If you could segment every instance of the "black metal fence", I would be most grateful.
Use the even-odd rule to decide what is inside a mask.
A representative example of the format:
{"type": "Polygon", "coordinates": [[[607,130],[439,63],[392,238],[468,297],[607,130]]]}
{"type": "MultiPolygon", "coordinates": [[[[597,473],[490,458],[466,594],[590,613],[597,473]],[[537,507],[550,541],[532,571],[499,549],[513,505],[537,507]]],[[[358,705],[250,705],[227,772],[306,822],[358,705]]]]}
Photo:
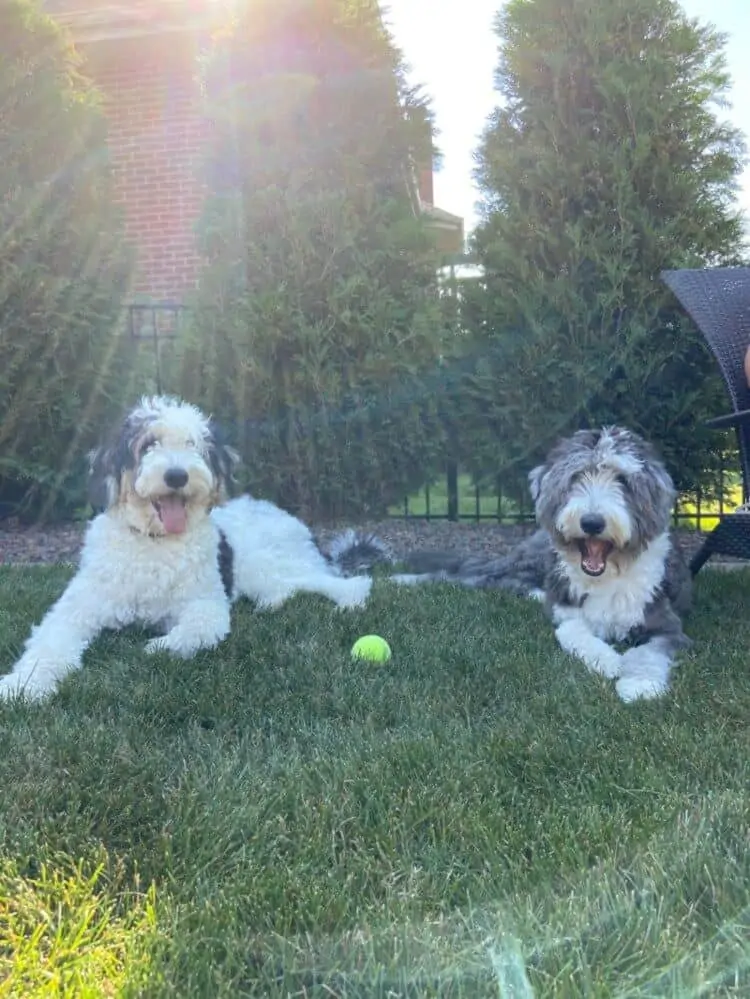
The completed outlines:
{"type": "Polygon", "coordinates": [[[461,474],[458,464],[450,462],[447,466],[444,478],[427,485],[417,496],[405,497],[400,507],[391,509],[390,516],[394,518],[460,521],[482,521],[487,520],[505,523],[524,523],[533,521],[533,509],[528,501],[516,500],[503,489],[502,478],[497,481],[494,490],[483,489],[466,474],[461,474]]]}
{"type": "MultiPolygon", "coordinates": [[[[504,490],[502,478],[497,480],[494,489],[482,488],[466,473],[462,474],[457,464],[449,463],[443,478],[427,485],[418,494],[407,498],[389,510],[389,517],[396,519],[406,519],[488,522],[511,525],[533,523],[534,517],[530,499],[514,499],[511,491],[504,490]]],[[[186,307],[173,301],[144,304],[131,304],[128,308],[129,333],[134,339],[148,344],[154,355],[154,383],[158,394],[163,390],[162,365],[162,347],[178,337],[186,312],[186,307]]],[[[714,527],[718,517],[730,512],[743,501],[740,465],[737,454],[724,454],[720,470],[720,500],[706,501],[700,495],[681,497],[675,508],[673,519],[675,526],[688,527],[704,530],[714,527]]],[[[456,294],[456,271],[451,267],[448,280],[449,294],[456,294]]],[[[467,257],[464,263],[472,263],[467,257]]]]}
{"type": "MultiPolygon", "coordinates": [[[[503,491],[502,479],[498,480],[494,489],[478,485],[468,473],[462,474],[457,464],[451,463],[447,466],[445,475],[390,509],[389,516],[395,519],[466,522],[492,522],[509,525],[534,523],[534,514],[530,499],[517,501],[503,491]]],[[[677,527],[711,530],[720,516],[731,512],[744,501],[739,458],[735,453],[722,454],[719,473],[720,499],[705,499],[701,494],[680,497],[673,514],[673,523],[677,527]]]]}

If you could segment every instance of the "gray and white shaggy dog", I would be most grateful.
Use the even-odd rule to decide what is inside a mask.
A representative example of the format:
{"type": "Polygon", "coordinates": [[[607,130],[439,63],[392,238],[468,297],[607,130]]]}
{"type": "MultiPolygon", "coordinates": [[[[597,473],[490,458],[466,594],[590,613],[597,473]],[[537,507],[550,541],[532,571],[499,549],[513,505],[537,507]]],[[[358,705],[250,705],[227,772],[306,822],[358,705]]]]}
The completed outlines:
{"type": "Polygon", "coordinates": [[[230,631],[230,606],[241,597],[249,597],[260,608],[276,608],[299,590],[325,595],[343,609],[363,606],[373,585],[369,575],[346,576],[375,542],[354,533],[336,540],[334,556],[323,555],[306,524],[269,502],[245,496],[227,498],[237,455],[220,441],[215,424],[195,406],[171,397],[146,397],[128,414],[111,443],[91,455],[91,485],[93,505],[105,508],[88,525],[77,573],[29,638],[11,673],[0,678],[0,699],[23,691],[27,698],[40,698],[52,692],[61,678],[80,666],[85,649],[103,629],[118,629],[136,622],[156,627],[163,633],[147,642],[146,653],[167,652],[183,658],[218,645],[230,631]]]}
{"type": "Polygon", "coordinates": [[[671,666],[676,652],[689,644],[680,619],[691,603],[691,575],[668,529],[676,493],[670,475],[652,447],[637,434],[614,425],[600,430],[583,430],[555,445],[542,465],[530,471],[529,480],[539,529],[502,558],[471,557],[463,558],[437,553],[414,553],[406,559],[409,573],[393,577],[402,585],[444,580],[470,587],[496,587],[544,600],[561,647],[581,660],[590,670],[617,680],[616,689],[623,701],[658,697],[668,690],[671,666]]]}

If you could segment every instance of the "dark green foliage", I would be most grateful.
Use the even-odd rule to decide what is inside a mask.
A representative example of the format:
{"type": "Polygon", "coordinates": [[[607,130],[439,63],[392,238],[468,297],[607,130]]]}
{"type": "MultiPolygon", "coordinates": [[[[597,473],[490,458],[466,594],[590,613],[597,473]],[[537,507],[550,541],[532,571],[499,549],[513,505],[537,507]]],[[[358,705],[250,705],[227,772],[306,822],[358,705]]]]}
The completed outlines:
{"type": "Polygon", "coordinates": [[[25,0],[9,0],[0,6],[0,361],[0,499],[22,514],[50,514],[69,510],[84,501],[84,452],[95,440],[103,420],[128,390],[128,342],[120,323],[121,301],[128,288],[129,258],[120,240],[120,219],[113,200],[106,154],[104,121],[91,88],[79,72],[78,59],[58,27],[25,0]]]}
{"type": "Polygon", "coordinates": [[[715,461],[707,449],[717,445],[717,434],[702,427],[703,420],[727,406],[715,365],[697,332],[688,323],[658,276],[663,268],[737,263],[741,248],[741,224],[733,199],[742,150],[738,134],[722,121],[719,103],[728,85],[720,35],[687,19],[673,0],[615,0],[597,5],[585,0],[511,0],[496,20],[502,53],[495,83],[503,103],[489,122],[477,159],[477,176],[484,198],[482,219],[473,247],[486,272],[486,283],[469,290],[465,317],[471,331],[472,374],[461,385],[457,419],[464,440],[475,442],[474,459],[482,469],[528,468],[556,437],[583,426],[620,421],[659,443],[681,489],[712,484],[715,461]]]}
{"type": "Polygon", "coordinates": [[[217,132],[209,174],[210,193],[200,235],[208,262],[196,301],[193,335],[186,341],[178,388],[222,419],[248,462],[250,488],[301,514],[322,518],[381,509],[422,483],[442,445],[433,389],[444,347],[443,324],[436,288],[436,255],[423,220],[415,210],[412,161],[431,147],[428,110],[403,81],[399,57],[382,25],[375,0],[267,0],[242,7],[234,31],[219,43],[210,64],[208,86],[217,132]]]}

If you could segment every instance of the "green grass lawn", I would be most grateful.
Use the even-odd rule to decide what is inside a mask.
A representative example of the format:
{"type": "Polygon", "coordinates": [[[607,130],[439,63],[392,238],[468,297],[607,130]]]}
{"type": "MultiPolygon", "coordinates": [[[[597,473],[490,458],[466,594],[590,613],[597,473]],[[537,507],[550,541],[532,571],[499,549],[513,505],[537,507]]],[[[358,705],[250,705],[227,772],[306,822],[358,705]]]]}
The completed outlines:
{"type": "MultiPolygon", "coordinates": [[[[279,614],[255,615],[249,607],[236,608],[233,634],[220,650],[185,662],[142,656],[143,633],[107,634],[91,649],[85,665],[47,706],[0,705],[0,998],[142,996],[214,999],[265,997],[679,997],[750,996],[750,574],[703,572],[688,629],[696,644],[684,657],[672,695],[657,703],[622,705],[610,686],[559,651],[539,606],[504,595],[438,588],[400,592],[380,581],[367,610],[347,615],[318,598],[297,598],[279,614]],[[387,637],[395,653],[387,665],[352,665],[347,652],[356,637],[371,630],[387,637]]],[[[8,669],[29,628],[65,584],[66,570],[4,568],[0,573],[0,662],[8,669]]]]}

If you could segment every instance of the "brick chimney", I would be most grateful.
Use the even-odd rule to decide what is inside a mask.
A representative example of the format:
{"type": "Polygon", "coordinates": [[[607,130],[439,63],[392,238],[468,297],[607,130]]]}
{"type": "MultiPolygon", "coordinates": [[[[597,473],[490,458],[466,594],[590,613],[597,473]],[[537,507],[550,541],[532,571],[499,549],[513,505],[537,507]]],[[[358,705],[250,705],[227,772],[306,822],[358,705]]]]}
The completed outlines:
{"type": "Polygon", "coordinates": [[[84,70],[100,89],[109,128],[109,153],[113,166],[117,195],[125,210],[127,235],[137,248],[137,270],[133,291],[137,297],[153,300],[180,300],[196,283],[200,259],[196,249],[195,226],[203,203],[202,168],[208,125],[202,114],[203,102],[198,74],[201,46],[211,33],[212,19],[221,15],[221,5],[210,0],[45,0],[44,7],[68,28],[85,61],[84,70]]]}

